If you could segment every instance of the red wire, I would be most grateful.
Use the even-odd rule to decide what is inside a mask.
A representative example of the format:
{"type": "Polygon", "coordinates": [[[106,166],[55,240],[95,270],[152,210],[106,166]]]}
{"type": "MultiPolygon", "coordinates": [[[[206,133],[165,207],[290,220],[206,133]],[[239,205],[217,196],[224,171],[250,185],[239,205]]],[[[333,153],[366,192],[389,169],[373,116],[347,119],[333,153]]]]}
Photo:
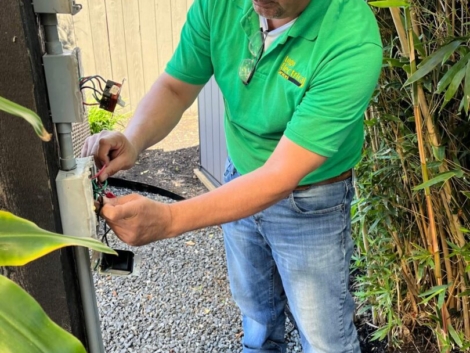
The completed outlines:
{"type": "Polygon", "coordinates": [[[106,167],[107,165],[105,164],[95,175],[91,177],[91,179],[95,179],[99,177],[102,173],[106,167]]]}

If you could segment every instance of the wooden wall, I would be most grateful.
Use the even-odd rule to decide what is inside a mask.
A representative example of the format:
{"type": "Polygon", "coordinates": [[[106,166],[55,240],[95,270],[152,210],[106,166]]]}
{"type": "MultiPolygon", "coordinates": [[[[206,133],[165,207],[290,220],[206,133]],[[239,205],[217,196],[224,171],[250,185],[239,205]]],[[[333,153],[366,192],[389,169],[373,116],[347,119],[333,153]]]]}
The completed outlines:
{"type": "Polygon", "coordinates": [[[178,44],[181,30],[186,18],[186,14],[193,0],[79,0],[83,8],[76,16],[60,15],[61,37],[65,43],[65,47],[72,47],[77,46],[81,48],[83,69],[86,76],[98,74],[105,78],[120,82],[125,79],[125,83],[123,87],[123,98],[128,104],[126,111],[135,109],[137,104],[164,68],[178,44]]]}

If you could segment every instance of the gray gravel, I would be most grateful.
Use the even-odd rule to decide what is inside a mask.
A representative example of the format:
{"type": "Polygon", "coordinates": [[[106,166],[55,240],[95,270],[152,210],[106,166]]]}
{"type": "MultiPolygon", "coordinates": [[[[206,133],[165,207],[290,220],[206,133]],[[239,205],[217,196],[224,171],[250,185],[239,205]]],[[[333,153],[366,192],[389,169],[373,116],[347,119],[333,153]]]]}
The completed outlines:
{"type": "MultiPolygon", "coordinates": [[[[211,227],[187,233],[175,239],[164,240],[141,247],[131,247],[121,242],[111,231],[107,236],[111,247],[119,249],[130,250],[142,257],[141,270],[139,276],[111,276],[94,273],[94,279],[104,344],[107,353],[155,353],[159,352],[172,353],[195,352],[241,352],[242,327],[240,313],[230,295],[226,266],[222,232],[220,227],[211,227]]],[[[301,352],[298,335],[289,322],[285,325],[287,329],[288,352],[301,352]]],[[[158,201],[169,203],[175,201],[158,195],[141,193],[145,196],[158,201]]],[[[123,189],[111,189],[117,195],[129,194],[133,191],[123,189]]]]}

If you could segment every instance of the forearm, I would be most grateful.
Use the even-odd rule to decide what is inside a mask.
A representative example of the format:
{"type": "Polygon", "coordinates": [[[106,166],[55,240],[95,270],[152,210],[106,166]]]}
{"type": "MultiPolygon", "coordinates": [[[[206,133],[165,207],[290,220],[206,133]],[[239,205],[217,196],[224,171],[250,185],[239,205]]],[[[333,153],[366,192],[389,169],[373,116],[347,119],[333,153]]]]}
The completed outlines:
{"type": "Polygon", "coordinates": [[[133,117],[125,130],[124,134],[134,146],[138,153],[157,143],[167,136],[178,123],[183,113],[194,101],[202,86],[197,86],[186,84],[173,78],[167,74],[163,74],[154,84],[138,105],[133,117]]]}
{"type": "Polygon", "coordinates": [[[278,180],[273,174],[267,173],[262,168],[249,174],[240,177],[210,192],[191,199],[172,204],[170,206],[172,218],[171,222],[172,224],[171,235],[175,236],[185,232],[209,226],[222,224],[249,216],[261,211],[288,196],[295,185],[278,180]]]}
{"type": "Polygon", "coordinates": [[[261,211],[288,196],[304,176],[317,168],[324,162],[326,158],[311,152],[291,142],[286,138],[282,138],[273,154],[264,166],[250,173],[237,178],[215,190],[192,199],[168,205],[172,215],[171,216],[170,236],[175,236],[188,231],[208,226],[222,224],[249,216],[261,211]]]}

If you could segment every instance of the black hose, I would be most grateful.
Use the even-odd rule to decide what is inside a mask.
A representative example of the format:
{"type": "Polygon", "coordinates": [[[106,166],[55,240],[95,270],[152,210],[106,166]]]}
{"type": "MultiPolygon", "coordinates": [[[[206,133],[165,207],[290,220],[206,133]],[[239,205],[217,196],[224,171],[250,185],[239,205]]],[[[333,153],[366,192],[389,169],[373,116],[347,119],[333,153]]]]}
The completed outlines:
{"type": "Polygon", "coordinates": [[[134,191],[141,192],[146,192],[155,194],[163,196],[178,201],[185,200],[185,198],[179,195],[167,190],[151,185],[133,181],[119,178],[109,177],[108,180],[108,185],[115,187],[126,188],[134,191]]]}

